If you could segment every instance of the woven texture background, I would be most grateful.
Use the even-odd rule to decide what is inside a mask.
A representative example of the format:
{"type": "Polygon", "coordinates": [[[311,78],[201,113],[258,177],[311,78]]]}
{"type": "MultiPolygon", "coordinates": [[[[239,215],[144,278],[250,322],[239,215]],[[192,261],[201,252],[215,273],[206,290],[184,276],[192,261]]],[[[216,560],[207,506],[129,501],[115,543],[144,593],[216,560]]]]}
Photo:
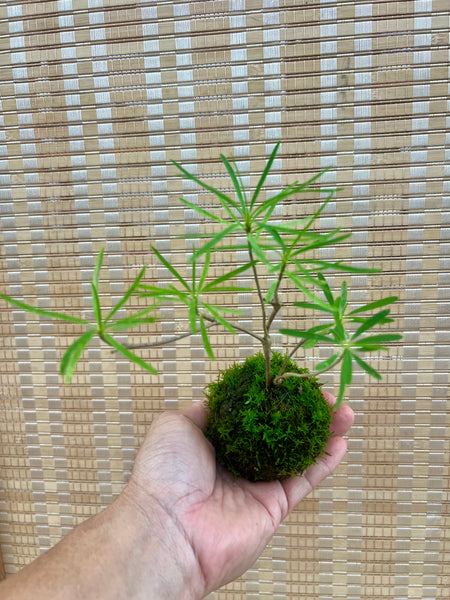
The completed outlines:
{"type": "MultiPolygon", "coordinates": [[[[171,158],[200,173],[223,190],[231,189],[218,157],[233,154],[251,187],[276,141],[283,142],[267,192],[333,165],[322,181],[343,188],[320,219],[323,230],[338,226],[355,233],[334,254],[359,266],[383,267],[385,276],[351,276],[350,301],[355,304],[394,294],[401,296],[393,311],[404,340],[373,361],[384,377],[380,383],[357,371],[348,399],[357,415],[348,439],[349,451],[341,467],[285,521],[257,564],[240,579],[212,596],[217,599],[293,598],[363,600],[426,598],[448,598],[450,553],[448,361],[449,217],[449,0],[349,1],[242,0],[121,2],[117,0],[0,1],[0,291],[41,307],[89,317],[89,284],[96,254],[104,246],[107,256],[101,278],[101,296],[106,305],[118,299],[143,264],[150,264],[146,282],[164,282],[168,275],[152,258],[151,244],[182,265],[190,243],[175,236],[203,228],[177,200],[180,195],[207,206],[211,198],[177,177],[171,158]]],[[[0,546],[6,573],[12,574],[55,543],[75,525],[110,503],[126,482],[137,449],[155,413],[201,399],[203,386],[224,366],[253,352],[252,342],[243,335],[234,347],[227,336],[214,335],[218,361],[208,361],[197,336],[152,352],[151,361],[161,372],[154,378],[94,342],[82,359],[72,386],[64,386],[57,372],[62,353],[79,331],[76,326],[25,314],[2,303],[0,310],[0,546]]],[[[178,311],[166,307],[155,333],[165,335],[187,329],[178,311]]],[[[253,296],[244,294],[237,299],[248,325],[257,317],[253,296]]],[[[303,216],[319,205],[300,199],[289,214],[303,216]]],[[[337,376],[325,374],[326,390],[337,391],[337,376]]],[[[311,358],[326,357],[326,350],[315,350],[311,358]]]]}

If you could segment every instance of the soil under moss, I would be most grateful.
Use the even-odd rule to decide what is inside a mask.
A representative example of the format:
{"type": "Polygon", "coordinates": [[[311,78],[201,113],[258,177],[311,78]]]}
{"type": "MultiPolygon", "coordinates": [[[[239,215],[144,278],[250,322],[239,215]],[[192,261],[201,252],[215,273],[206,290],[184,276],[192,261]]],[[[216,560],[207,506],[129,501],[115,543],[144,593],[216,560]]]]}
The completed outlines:
{"type": "MultiPolygon", "coordinates": [[[[219,378],[206,388],[208,415],[208,422],[205,434],[215,447],[217,461],[229,470],[234,476],[243,477],[252,481],[281,479],[293,476],[301,473],[323,455],[329,438],[332,410],[323,395],[317,379],[291,361],[286,371],[309,374],[304,378],[293,377],[284,379],[282,383],[266,389],[264,356],[260,353],[239,364],[234,364],[220,374],[219,378]]],[[[280,353],[274,352],[271,360],[272,376],[277,374],[286,358],[280,353]]]]}

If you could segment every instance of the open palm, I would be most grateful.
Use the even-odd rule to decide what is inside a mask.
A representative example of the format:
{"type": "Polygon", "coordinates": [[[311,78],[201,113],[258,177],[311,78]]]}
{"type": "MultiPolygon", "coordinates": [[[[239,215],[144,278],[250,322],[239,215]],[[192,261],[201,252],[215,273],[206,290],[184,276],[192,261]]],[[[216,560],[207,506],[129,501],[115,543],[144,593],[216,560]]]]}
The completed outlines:
{"type": "MultiPolygon", "coordinates": [[[[195,404],[183,411],[171,411],[164,413],[155,420],[137,457],[132,476],[132,482],[158,502],[176,522],[193,549],[205,582],[205,594],[235,579],[251,566],[264,549],[281,522],[297,504],[337,467],[346,451],[346,444],[342,437],[353,423],[353,413],[349,407],[342,406],[334,413],[332,425],[334,436],[329,439],[327,454],[300,476],[280,481],[252,483],[246,480],[232,478],[227,471],[215,463],[214,449],[202,433],[207,420],[204,404],[195,404]]],[[[334,403],[334,397],[327,395],[329,402],[334,403]]]]}

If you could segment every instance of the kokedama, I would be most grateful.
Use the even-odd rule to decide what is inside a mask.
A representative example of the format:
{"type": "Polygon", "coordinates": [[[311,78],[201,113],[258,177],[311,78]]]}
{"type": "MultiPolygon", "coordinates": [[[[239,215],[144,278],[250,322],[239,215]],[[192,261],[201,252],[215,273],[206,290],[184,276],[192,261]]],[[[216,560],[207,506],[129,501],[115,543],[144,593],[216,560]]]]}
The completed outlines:
{"type": "MultiPolygon", "coordinates": [[[[346,281],[341,284],[339,294],[335,296],[323,272],[376,273],[380,270],[353,267],[342,262],[319,259],[314,251],[337,244],[352,236],[338,228],[322,233],[314,229],[318,218],[338,191],[334,188],[315,188],[314,184],[327,169],[303,183],[294,182],[268,199],[261,199],[263,187],[276,157],[280,144],[276,144],[253,192],[247,193],[236,163],[221,155],[221,159],[231,179],[235,194],[231,196],[207,184],[176,163],[179,172],[192,182],[211,193],[218,203],[215,213],[181,197],[180,202],[217,226],[218,232],[183,236],[199,239],[203,242],[191,255],[189,279],[154,247],[152,251],[172,276],[172,282],[157,287],[143,283],[146,267],[142,268],[126,293],[114,307],[106,311],[100,306],[99,281],[104,251],[99,252],[91,282],[94,322],[34,307],[3,294],[0,297],[20,308],[45,316],[83,325],[87,330],[71,344],[62,358],[60,370],[66,382],[70,382],[76,365],[89,341],[96,336],[129,359],[155,375],[157,370],[133,351],[137,346],[127,346],[118,342],[113,334],[154,322],[157,318],[150,316],[162,303],[175,302],[187,307],[189,334],[200,332],[206,354],[214,360],[208,329],[219,325],[232,334],[243,331],[259,342],[260,351],[240,364],[233,364],[206,388],[208,423],[205,433],[215,447],[217,460],[234,475],[253,480],[269,480],[289,477],[301,473],[323,455],[329,438],[332,412],[343,400],[347,386],[351,383],[354,362],[372,377],[380,379],[380,374],[361,357],[369,352],[387,349],[385,344],[401,339],[401,335],[393,333],[369,333],[373,328],[393,322],[388,305],[397,300],[393,295],[356,308],[349,308],[346,281]],[[284,353],[274,349],[271,335],[275,320],[283,306],[282,287],[287,282],[303,299],[290,305],[296,308],[319,311],[326,321],[307,329],[283,328],[278,331],[294,342],[284,353]],[[336,405],[332,409],[325,399],[316,375],[296,365],[292,358],[299,349],[308,350],[321,343],[333,349],[328,358],[315,365],[316,374],[340,367],[340,382],[336,405]],[[242,291],[255,292],[260,311],[260,327],[249,331],[235,322],[241,313],[238,309],[216,305],[214,299],[224,293],[235,294],[242,291]],[[277,216],[288,199],[306,192],[318,194],[325,199],[314,213],[297,220],[282,220],[277,216]],[[246,262],[214,279],[210,276],[213,259],[225,251],[246,252],[246,262]],[[124,316],[124,307],[132,296],[150,299],[150,305],[124,316]],[[245,272],[251,275],[253,283],[250,288],[237,285],[232,281],[245,272]]],[[[151,346],[164,344],[152,341],[151,346]]]]}

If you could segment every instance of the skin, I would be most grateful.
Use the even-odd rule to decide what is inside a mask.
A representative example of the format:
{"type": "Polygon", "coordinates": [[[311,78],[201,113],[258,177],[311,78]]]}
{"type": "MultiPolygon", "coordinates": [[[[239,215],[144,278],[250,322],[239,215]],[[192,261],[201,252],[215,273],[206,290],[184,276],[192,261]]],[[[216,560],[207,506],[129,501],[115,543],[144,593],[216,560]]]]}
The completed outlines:
{"type": "MultiPolygon", "coordinates": [[[[241,479],[234,479],[215,462],[214,450],[202,433],[206,422],[206,412],[203,404],[195,404],[184,411],[167,411],[155,419],[137,456],[130,481],[114,503],[95,517],[78,526],[62,541],[27,567],[0,585],[0,597],[4,600],[75,600],[100,598],[104,600],[141,600],[152,598],[178,600],[198,600],[241,575],[254,563],[276,531],[280,523],[308,493],[338,466],[346,451],[346,443],[343,437],[353,422],[353,413],[349,407],[341,406],[335,411],[331,428],[334,435],[330,438],[326,455],[300,476],[282,481],[252,483],[241,479]]],[[[327,395],[328,402],[335,403],[334,396],[327,395]]]]}

